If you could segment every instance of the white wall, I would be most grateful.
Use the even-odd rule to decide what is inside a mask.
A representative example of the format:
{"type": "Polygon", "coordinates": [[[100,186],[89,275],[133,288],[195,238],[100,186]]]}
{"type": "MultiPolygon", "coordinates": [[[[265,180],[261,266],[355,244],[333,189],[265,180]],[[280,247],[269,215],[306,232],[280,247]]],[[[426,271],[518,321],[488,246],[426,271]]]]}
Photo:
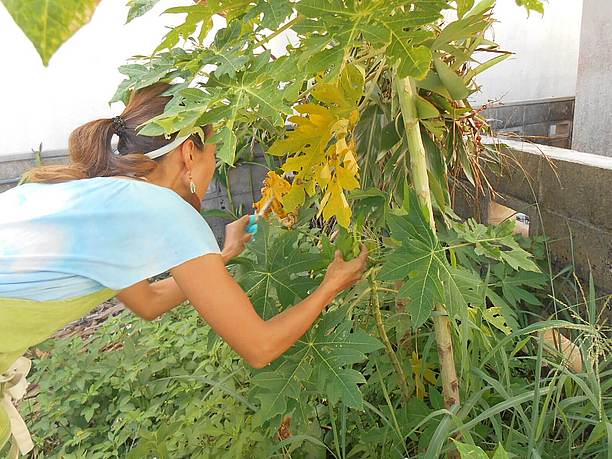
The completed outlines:
{"type": "Polygon", "coordinates": [[[473,95],[473,103],[483,104],[490,100],[500,99],[504,102],[511,102],[554,97],[566,97],[575,95],[581,22],[582,0],[550,0],[545,6],[545,14],[531,13],[528,18],[524,9],[518,8],[513,0],[498,0],[498,4],[495,8],[495,17],[499,22],[494,25],[494,39],[503,49],[516,53],[512,57],[483,73],[478,80],[482,92],[473,95]]]}
{"type": "Polygon", "coordinates": [[[0,56],[4,65],[0,74],[0,87],[2,91],[2,108],[0,112],[0,155],[27,152],[42,142],[44,150],[66,149],[69,132],[81,124],[96,118],[113,116],[122,110],[120,103],[111,108],[107,105],[122,77],[117,69],[132,55],[151,52],[165,33],[163,26],[174,19],[166,15],[160,18],[158,13],[181,2],[176,0],[162,0],[152,12],[126,25],[127,9],[124,0],[103,0],[99,5],[90,23],[86,25],[61,47],[51,59],[49,67],[45,68],[33,46],[13,21],[0,2],[0,56]]]}

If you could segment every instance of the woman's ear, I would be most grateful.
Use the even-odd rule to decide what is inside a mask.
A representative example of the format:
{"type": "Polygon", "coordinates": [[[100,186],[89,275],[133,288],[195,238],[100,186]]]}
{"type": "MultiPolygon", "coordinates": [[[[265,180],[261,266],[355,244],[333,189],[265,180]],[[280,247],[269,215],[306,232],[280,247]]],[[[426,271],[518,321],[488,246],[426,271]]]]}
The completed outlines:
{"type": "Polygon", "coordinates": [[[181,146],[181,154],[183,162],[187,170],[191,170],[193,168],[196,150],[195,144],[192,139],[187,139],[181,146]]]}

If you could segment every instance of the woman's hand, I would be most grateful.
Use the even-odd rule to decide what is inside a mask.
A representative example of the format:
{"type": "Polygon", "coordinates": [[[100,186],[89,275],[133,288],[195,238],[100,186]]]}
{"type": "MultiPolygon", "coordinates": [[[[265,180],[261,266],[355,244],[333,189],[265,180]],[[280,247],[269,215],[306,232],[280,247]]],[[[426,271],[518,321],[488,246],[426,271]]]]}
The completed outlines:
{"type": "Polygon", "coordinates": [[[246,229],[249,223],[250,215],[245,215],[239,219],[225,226],[225,241],[223,250],[221,255],[226,263],[231,259],[241,254],[244,250],[246,245],[252,238],[252,234],[247,233],[246,229]]]}
{"type": "Polygon", "coordinates": [[[357,283],[361,279],[365,269],[368,255],[368,251],[365,245],[361,245],[361,252],[359,256],[350,261],[344,261],[341,251],[337,250],[333,261],[328,268],[321,286],[331,289],[336,294],[337,294],[357,283]]]}

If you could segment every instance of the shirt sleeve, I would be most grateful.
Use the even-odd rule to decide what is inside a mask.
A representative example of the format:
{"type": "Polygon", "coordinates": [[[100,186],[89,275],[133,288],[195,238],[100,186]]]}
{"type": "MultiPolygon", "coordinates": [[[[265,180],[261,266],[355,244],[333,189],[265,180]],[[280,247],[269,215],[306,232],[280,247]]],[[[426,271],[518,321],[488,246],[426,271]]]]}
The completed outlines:
{"type": "Polygon", "coordinates": [[[100,283],[104,286],[116,290],[121,290],[143,280],[163,273],[185,262],[204,255],[221,253],[219,247],[211,229],[202,216],[191,206],[171,190],[143,183],[135,183],[122,190],[120,201],[115,195],[104,207],[108,223],[100,225],[100,219],[91,219],[98,222],[95,229],[96,238],[91,232],[83,239],[88,247],[75,251],[92,255],[91,259],[97,262],[82,265],[81,274],[100,283]],[[100,247],[104,247],[105,253],[96,255],[100,247]],[[96,247],[96,241],[99,237],[101,244],[96,247]]]}

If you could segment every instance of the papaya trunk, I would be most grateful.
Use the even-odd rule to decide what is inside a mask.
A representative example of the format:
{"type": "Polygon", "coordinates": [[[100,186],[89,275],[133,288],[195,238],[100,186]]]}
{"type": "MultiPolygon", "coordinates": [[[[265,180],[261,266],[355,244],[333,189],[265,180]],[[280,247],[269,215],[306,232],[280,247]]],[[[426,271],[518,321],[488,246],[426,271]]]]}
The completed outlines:
{"type": "MultiPolygon", "coordinates": [[[[415,98],[416,100],[417,94],[414,82],[411,78],[400,79],[396,77],[395,82],[408,143],[411,173],[414,187],[417,195],[422,205],[428,211],[431,228],[435,231],[435,224],[428,178],[426,156],[421,134],[415,98]]],[[[440,362],[444,401],[447,408],[460,403],[459,390],[455,367],[450,324],[447,312],[444,305],[440,304],[436,306],[436,313],[433,318],[438,353],[440,362]]]]}

